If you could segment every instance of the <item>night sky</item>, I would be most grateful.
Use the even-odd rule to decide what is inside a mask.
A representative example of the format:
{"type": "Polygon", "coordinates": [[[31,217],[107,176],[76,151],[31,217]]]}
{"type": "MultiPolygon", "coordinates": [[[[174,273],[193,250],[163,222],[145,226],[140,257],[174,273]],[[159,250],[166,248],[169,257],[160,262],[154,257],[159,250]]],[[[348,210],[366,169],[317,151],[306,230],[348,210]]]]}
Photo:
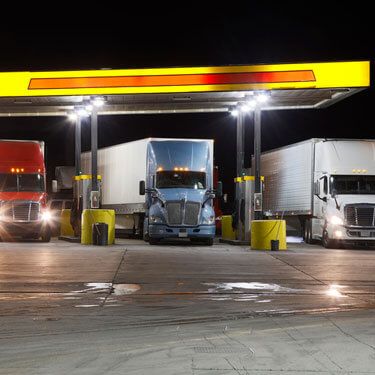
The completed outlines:
{"type": "MultiPolygon", "coordinates": [[[[192,3],[176,3],[166,11],[158,4],[154,7],[144,4],[121,11],[101,9],[95,16],[70,15],[69,19],[58,19],[55,13],[36,22],[20,20],[8,27],[3,25],[0,31],[0,71],[88,69],[109,68],[130,68],[272,63],[365,60],[375,60],[375,45],[373,41],[372,14],[362,3],[328,2],[307,2],[275,4],[249,1],[229,3],[226,7],[215,6],[206,11],[192,3]]],[[[232,194],[235,169],[235,119],[228,114],[200,114],[109,116],[99,119],[99,147],[147,137],[174,137],[215,138],[215,164],[219,166],[225,192],[232,194]]],[[[314,137],[375,138],[373,111],[375,100],[374,88],[371,88],[324,110],[278,111],[262,114],[262,148],[265,150],[314,137]]],[[[51,180],[55,165],[73,165],[74,128],[63,118],[0,118],[0,139],[37,139],[46,141],[48,174],[51,180]]],[[[253,144],[251,124],[247,124],[246,141],[246,166],[248,166],[253,144]]],[[[89,148],[89,126],[83,124],[83,149],[89,148]]]]}

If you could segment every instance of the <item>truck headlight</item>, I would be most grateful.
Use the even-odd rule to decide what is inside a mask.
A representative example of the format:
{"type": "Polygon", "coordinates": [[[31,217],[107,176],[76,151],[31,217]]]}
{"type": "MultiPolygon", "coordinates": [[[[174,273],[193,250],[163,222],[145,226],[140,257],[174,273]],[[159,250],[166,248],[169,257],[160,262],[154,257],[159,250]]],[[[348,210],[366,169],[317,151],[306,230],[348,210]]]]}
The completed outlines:
{"type": "Polygon", "coordinates": [[[42,211],[41,218],[44,221],[50,221],[52,217],[51,213],[48,211],[44,211],[43,213],[42,211]]]}
{"type": "Polygon", "coordinates": [[[150,223],[163,223],[163,219],[161,217],[153,215],[150,215],[149,220],[150,223]]]}
{"type": "Polygon", "coordinates": [[[330,223],[334,225],[342,225],[344,224],[343,219],[339,217],[334,215],[335,216],[332,216],[329,220],[330,223]]]}
{"type": "Polygon", "coordinates": [[[203,224],[207,224],[211,225],[215,223],[215,216],[211,216],[207,217],[204,217],[203,220],[203,224]]]}

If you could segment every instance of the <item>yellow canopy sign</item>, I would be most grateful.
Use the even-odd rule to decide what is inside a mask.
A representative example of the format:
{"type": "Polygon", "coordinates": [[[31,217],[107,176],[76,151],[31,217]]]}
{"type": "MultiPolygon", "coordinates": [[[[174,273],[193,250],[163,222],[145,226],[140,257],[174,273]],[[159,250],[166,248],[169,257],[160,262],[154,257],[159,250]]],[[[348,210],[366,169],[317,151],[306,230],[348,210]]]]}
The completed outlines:
{"type": "Polygon", "coordinates": [[[368,87],[370,79],[369,72],[369,61],[351,62],[312,63],[292,64],[260,65],[178,68],[138,69],[65,71],[31,72],[20,72],[0,73],[0,97],[96,95],[180,93],[261,90],[347,88],[368,87]]]}

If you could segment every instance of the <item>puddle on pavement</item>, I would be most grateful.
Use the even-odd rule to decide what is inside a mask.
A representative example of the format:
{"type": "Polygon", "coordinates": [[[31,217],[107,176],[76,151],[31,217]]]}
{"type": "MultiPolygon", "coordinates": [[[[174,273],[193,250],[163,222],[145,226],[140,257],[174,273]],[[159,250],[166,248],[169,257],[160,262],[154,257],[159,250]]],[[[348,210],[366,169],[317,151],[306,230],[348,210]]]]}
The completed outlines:
{"type": "Polygon", "coordinates": [[[76,305],[73,307],[82,308],[89,308],[94,307],[98,307],[101,305],[95,304],[83,304],[81,305],[76,305]]]}
{"type": "Polygon", "coordinates": [[[211,301],[235,301],[240,302],[253,301],[257,303],[262,303],[271,302],[271,299],[257,301],[257,299],[261,297],[260,296],[256,294],[238,294],[224,295],[226,294],[220,295],[209,296],[208,299],[211,301]]]}
{"type": "MultiPolygon", "coordinates": [[[[311,292],[311,290],[305,289],[298,289],[286,287],[276,284],[270,283],[248,282],[229,282],[227,283],[203,283],[203,285],[210,287],[207,291],[213,294],[206,298],[212,301],[236,301],[240,302],[251,301],[257,303],[268,303],[273,300],[266,298],[278,293],[288,293],[311,292]]],[[[319,294],[323,294],[329,297],[336,298],[345,298],[349,296],[345,295],[341,290],[347,286],[332,284],[327,286],[329,287],[314,293],[319,294]]]]}
{"type": "Polygon", "coordinates": [[[75,296],[79,293],[85,293],[89,292],[98,293],[107,293],[111,290],[112,286],[112,283],[85,283],[86,288],[85,289],[77,290],[72,291],[68,293],[65,293],[66,296],[75,296]]]}
{"type": "Polygon", "coordinates": [[[213,293],[213,295],[208,297],[209,300],[216,301],[229,301],[244,302],[267,303],[271,302],[271,299],[265,299],[264,296],[268,296],[278,292],[283,293],[293,293],[307,291],[304,289],[297,289],[280,286],[280,285],[271,283],[249,282],[230,282],[226,283],[203,283],[203,285],[208,286],[208,293],[213,293]],[[230,294],[225,294],[227,292],[230,294]]]}
{"type": "Polygon", "coordinates": [[[136,284],[114,284],[113,287],[113,294],[117,296],[119,296],[131,294],[136,292],[141,289],[140,285],[136,284]]]}
{"type": "Polygon", "coordinates": [[[203,283],[203,285],[212,286],[212,288],[209,288],[208,291],[210,293],[219,293],[223,291],[231,291],[241,289],[252,290],[256,291],[277,292],[291,292],[306,291],[303,289],[295,289],[291,288],[283,287],[277,284],[273,284],[254,282],[234,282],[230,283],[203,283]]]}
{"type": "Polygon", "coordinates": [[[75,291],[78,292],[92,292],[97,293],[108,292],[112,287],[112,283],[85,283],[85,285],[87,288],[81,291],[75,291]]]}

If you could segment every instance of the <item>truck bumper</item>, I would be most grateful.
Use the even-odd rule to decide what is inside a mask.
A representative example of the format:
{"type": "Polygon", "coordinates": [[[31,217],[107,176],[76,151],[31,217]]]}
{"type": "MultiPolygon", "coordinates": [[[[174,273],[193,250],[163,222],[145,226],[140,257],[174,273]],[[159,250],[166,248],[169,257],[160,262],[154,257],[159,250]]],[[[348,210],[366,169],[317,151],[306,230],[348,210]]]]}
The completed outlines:
{"type": "Polygon", "coordinates": [[[348,227],[336,225],[327,225],[326,229],[328,233],[329,237],[342,243],[353,244],[367,244],[375,246],[375,228],[371,228],[357,227],[359,228],[352,227],[348,227]]]}
{"type": "Polygon", "coordinates": [[[33,237],[37,235],[39,236],[47,226],[47,224],[41,221],[33,222],[16,222],[0,221],[0,236],[5,236],[16,237],[20,236],[25,237],[33,237]]]}
{"type": "Polygon", "coordinates": [[[171,227],[166,225],[158,224],[150,224],[149,227],[149,236],[152,238],[210,238],[214,238],[215,236],[216,229],[215,225],[203,225],[195,227],[171,227]]]}

